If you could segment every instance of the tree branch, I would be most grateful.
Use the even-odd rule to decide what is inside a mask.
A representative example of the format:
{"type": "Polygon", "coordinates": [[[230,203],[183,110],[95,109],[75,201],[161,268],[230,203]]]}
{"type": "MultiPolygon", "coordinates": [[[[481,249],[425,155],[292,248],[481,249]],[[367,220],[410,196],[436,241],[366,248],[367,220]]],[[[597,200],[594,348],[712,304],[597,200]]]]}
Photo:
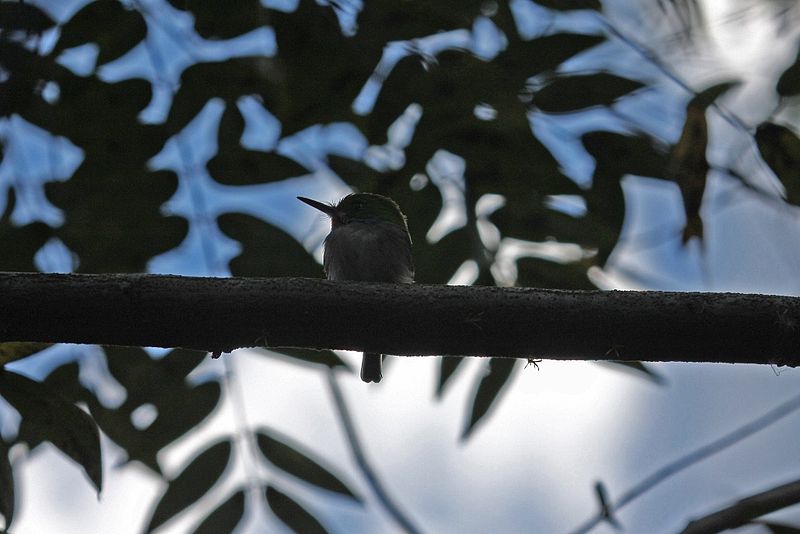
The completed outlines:
{"type": "Polygon", "coordinates": [[[740,500],[731,506],[699,519],[690,522],[681,534],[708,534],[720,532],[742,526],[763,515],[800,503],[800,479],[740,500]]]}
{"type": "Polygon", "coordinates": [[[523,288],[470,287],[340,282],[301,278],[201,278],[154,275],[77,275],[26,273],[0,273],[0,341],[55,342],[190,348],[215,352],[251,346],[363,350],[399,355],[442,355],[617,360],[800,364],[800,297],[721,293],[564,291],[523,288]]]}
{"type": "Polygon", "coordinates": [[[796,395],[765,413],[728,433],[704,445],[657,469],[626,491],[615,501],[607,501],[599,513],[571,533],[573,534],[586,534],[609,517],[669,478],[707,458],[712,456],[767,428],[800,409],[800,395],[796,395]]]}

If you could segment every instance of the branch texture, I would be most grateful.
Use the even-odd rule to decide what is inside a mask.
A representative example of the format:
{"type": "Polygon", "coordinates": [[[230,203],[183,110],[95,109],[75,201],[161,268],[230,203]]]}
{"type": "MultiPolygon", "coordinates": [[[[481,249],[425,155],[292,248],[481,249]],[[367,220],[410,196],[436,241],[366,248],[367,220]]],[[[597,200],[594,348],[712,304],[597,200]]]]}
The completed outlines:
{"type": "Polygon", "coordinates": [[[796,364],[800,363],[800,298],[746,294],[609,291],[569,291],[516,288],[376,284],[301,278],[202,278],[156,275],[104,275],[0,273],[0,341],[56,342],[189,348],[217,352],[252,346],[363,350],[399,355],[445,355],[542,358],[569,360],[618,360],[796,364]]]}
{"type": "Polygon", "coordinates": [[[800,481],[794,481],[741,500],[731,506],[699,519],[691,521],[681,534],[711,534],[744,526],[760,516],[800,503],[800,481]]]}

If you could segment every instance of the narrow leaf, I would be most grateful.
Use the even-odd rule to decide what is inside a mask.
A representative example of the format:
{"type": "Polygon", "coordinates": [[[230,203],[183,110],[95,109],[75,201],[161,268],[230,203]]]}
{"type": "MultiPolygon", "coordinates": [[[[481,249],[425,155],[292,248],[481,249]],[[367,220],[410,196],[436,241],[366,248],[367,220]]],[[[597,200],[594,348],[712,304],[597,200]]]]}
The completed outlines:
{"type": "Polygon", "coordinates": [[[599,0],[536,0],[536,3],[543,6],[551,9],[560,11],[581,10],[593,10],[600,11],[602,7],[599,0]]]}
{"type": "Polygon", "coordinates": [[[260,449],[268,461],[277,467],[315,486],[347,496],[358,502],[362,501],[343,482],[315,460],[311,458],[310,453],[303,451],[300,445],[279,434],[272,430],[263,429],[257,433],[257,442],[260,449]]]}
{"type": "Polygon", "coordinates": [[[506,387],[508,383],[517,360],[510,358],[492,358],[489,362],[489,372],[480,379],[472,404],[470,419],[460,439],[465,440],[469,438],[475,427],[489,411],[506,387]]]}
{"type": "Polygon", "coordinates": [[[12,468],[8,457],[9,449],[8,445],[0,438],[0,514],[5,520],[5,525],[6,531],[10,526],[14,518],[15,498],[15,492],[13,474],[12,468]]]}
{"type": "Polygon", "coordinates": [[[636,361],[599,361],[598,364],[612,370],[619,371],[628,372],[642,378],[645,378],[658,385],[662,385],[666,384],[666,379],[661,375],[642,362],[636,361]]]}
{"type": "Polygon", "coordinates": [[[739,81],[728,81],[713,85],[697,93],[690,101],[689,106],[705,109],[715,102],[717,98],[721,96],[732,88],[739,85],[739,81]]]}
{"type": "Polygon", "coordinates": [[[91,416],[68,401],[48,386],[4,369],[0,374],[0,395],[18,410],[22,418],[19,435],[21,440],[27,442],[32,448],[44,441],[48,441],[81,465],[98,492],[102,486],[102,467],[98,428],[91,416]]]}
{"type": "Polygon", "coordinates": [[[216,482],[222,474],[229,462],[231,453],[231,445],[229,441],[225,440],[216,443],[194,458],[175,479],[173,479],[157,504],[145,531],[150,532],[164,523],[200,499],[216,482]]]}
{"type": "Polygon", "coordinates": [[[301,505],[285,494],[277,490],[273,486],[268,486],[266,490],[266,496],[267,502],[271,509],[282,522],[294,532],[309,534],[319,533],[323,534],[328,531],[318,522],[316,518],[301,505]]]}
{"type": "Polygon", "coordinates": [[[195,529],[194,534],[215,534],[232,532],[241,519],[244,513],[245,494],[241,489],[232,496],[215,510],[195,529]]]}
{"type": "Polygon", "coordinates": [[[441,398],[444,392],[445,387],[459,366],[464,360],[464,358],[450,357],[442,357],[440,360],[440,369],[439,380],[436,392],[437,398],[441,398]]]}
{"type": "Polygon", "coordinates": [[[128,9],[121,3],[116,0],[99,0],[88,3],[63,25],[61,36],[57,45],[57,51],[83,44],[88,41],[96,43],[99,47],[98,65],[108,62],[123,55],[145,38],[147,29],[146,24],[141,14],[137,10],[128,9]]]}
{"type": "Polygon", "coordinates": [[[536,92],[534,99],[535,106],[545,112],[556,113],[564,113],[577,111],[596,106],[611,105],[623,96],[643,87],[644,83],[608,73],[601,72],[596,74],[559,76],[536,92]]]}
{"type": "Polygon", "coordinates": [[[800,94],[800,55],[799,53],[794,63],[783,72],[778,81],[776,86],[776,90],[779,95],[786,97],[792,96],[800,94]]]}
{"type": "Polygon", "coordinates": [[[765,162],[784,186],[786,194],[786,199],[789,203],[800,205],[800,137],[787,127],[769,122],[765,122],[758,126],[755,136],[760,154],[765,162]]]}
{"type": "Polygon", "coordinates": [[[40,34],[45,30],[53,26],[55,23],[51,17],[39,8],[30,3],[22,2],[0,2],[0,19],[4,30],[10,34],[16,30],[20,30],[30,34],[40,34]]]}
{"type": "Polygon", "coordinates": [[[680,138],[672,150],[667,170],[667,177],[677,182],[682,195],[686,220],[682,238],[684,245],[693,237],[703,239],[703,223],[700,211],[706,184],[707,174],[710,167],[705,156],[709,140],[705,107],[691,102],[687,107],[685,123],[680,138]]]}
{"type": "Polygon", "coordinates": [[[0,344],[0,366],[4,365],[10,362],[25,358],[41,351],[51,346],[51,343],[25,342],[5,342],[0,344]]]}

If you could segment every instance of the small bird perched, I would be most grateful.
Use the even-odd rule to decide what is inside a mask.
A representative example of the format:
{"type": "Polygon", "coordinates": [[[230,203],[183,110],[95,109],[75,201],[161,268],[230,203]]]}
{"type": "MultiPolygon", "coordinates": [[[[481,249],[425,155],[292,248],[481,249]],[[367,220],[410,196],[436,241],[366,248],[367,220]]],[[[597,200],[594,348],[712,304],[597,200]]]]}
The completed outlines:
{"type": "MultiPolygon", "coordinates": [[[[396,203],[388,197],[367,193],[354,193],[343,198],[338,204],[330,205],[303,197],[296,197],[301,201],[321,211],[331,218],[331,230],[324,242],[323,266],[328,279],[335,280],[399,283],[412,283],[414,278],[414,268],[411,250],[412,244],[405,217],[396,203]]],[[[361,379],[365,382],[380,382],[382,378],[382,355],[373,353],[363,353],[361,379]]]]}

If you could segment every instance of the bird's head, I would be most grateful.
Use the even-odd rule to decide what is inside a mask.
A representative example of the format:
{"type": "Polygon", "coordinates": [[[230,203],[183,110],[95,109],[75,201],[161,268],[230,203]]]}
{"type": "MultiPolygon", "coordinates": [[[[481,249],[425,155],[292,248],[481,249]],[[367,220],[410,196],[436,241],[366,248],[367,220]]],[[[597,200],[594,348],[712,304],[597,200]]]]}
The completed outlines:
{"type": "Polygon", "coordinates": [[[399,207],[392,199],[381,195],[369,193],[354,193],[346,196],[337,204],[326,204],[303,197],[296,197],[301,201],[323,212],[331,218],[332,228],[355,221],[378,221],[394,223],[407,230],[406,219],[399,207]]]}

